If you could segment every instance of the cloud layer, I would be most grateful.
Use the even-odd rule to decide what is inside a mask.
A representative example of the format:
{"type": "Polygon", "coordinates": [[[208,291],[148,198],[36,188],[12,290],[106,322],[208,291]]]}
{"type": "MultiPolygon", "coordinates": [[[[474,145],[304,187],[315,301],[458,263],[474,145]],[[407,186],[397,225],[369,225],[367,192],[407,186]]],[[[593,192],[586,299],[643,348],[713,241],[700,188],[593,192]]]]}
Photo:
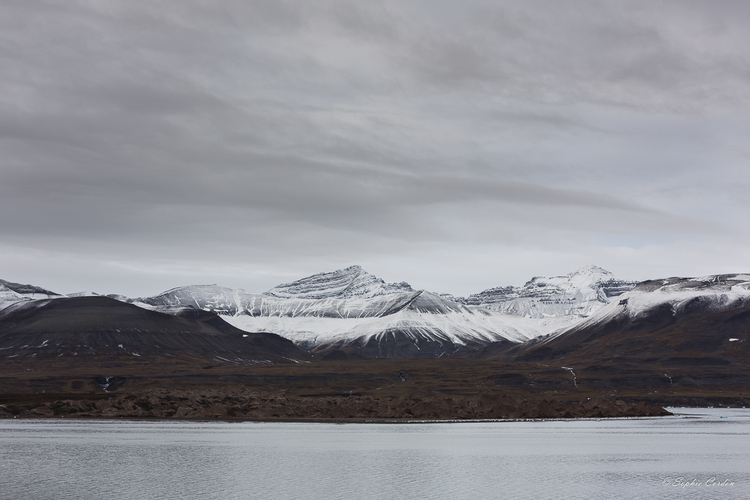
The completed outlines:
{"type": "Polygon", "coordinates": [[[562,274],[592,262],[630,279],[750,270],[745,250],[750,242],[750,31],[750,7],[746,2],[554,1],[387,2],[321,1],[126,1],[7,2],[0,15],[0,269],[4,279],[30,282],[66,293],[82,289],[143,295],[181,284],[213,282],[261,291],[284,281],[356,263],[390,281],[408,280],[416,287],[461,294],[503,284],[519,284],[536,274],[562,274]]]}

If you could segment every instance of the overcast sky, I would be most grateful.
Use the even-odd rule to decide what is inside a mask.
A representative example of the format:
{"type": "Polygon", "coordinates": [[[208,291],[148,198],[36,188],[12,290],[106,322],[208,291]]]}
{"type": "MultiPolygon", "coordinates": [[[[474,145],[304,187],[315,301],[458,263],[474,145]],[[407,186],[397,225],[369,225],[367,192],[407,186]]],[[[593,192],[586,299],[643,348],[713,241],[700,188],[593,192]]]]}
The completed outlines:
{"type": "Polygon", "coordinates": [[[750,271],[750,1],[369,1],[197,0],[50,1],[4,0],[0,15],[0,278],[68,293],[84,290],[144,297],[179,285],[215,283],[260,292],[277,284],[355,264],[388,281],[407,281],[417,288],[463,295],[500,285],[520,285],[532,277],[565,274],[587,264],[597,264],[628,280],[750,271]]]}

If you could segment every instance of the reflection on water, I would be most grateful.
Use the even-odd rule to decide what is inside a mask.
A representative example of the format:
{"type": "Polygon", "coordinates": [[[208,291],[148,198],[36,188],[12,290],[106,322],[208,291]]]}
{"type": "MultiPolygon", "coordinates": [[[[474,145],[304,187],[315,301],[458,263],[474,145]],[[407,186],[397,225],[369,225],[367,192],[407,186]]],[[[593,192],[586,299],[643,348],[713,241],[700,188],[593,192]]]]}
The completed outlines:
{"type": "Polygon", "coordinates": [[[673,410],[682,416],[656,419],[408,424],[217,423],[36,420],[0,420],[0,499],[223,499],[338,499],[491,498],[618,499],[657,498],[750,498],[750,410],[673,410]]]}

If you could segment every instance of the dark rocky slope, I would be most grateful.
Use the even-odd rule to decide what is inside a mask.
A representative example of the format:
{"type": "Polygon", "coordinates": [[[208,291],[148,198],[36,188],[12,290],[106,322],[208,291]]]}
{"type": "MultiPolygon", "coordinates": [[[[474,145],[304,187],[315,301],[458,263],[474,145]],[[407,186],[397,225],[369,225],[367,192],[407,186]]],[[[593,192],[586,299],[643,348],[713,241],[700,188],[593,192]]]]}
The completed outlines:
{"type": "Polygon", "coordinates": [[[711,365],[720,366],[746,362],[750,353],[750,299],[739,300],[730,308],[717,311],[703,297],[697,297],[677,307],[665,302],[635,315],[628,314],[627,303],[621,304],[603,321],[585,322],[554,338],[541,338],[509,351],[521,360],[565,359],[583,362],[596,360],[601,363],[619,363],[627,361],[673,366],[678,365],[711,365]]]}
{"type": "Polygon", "coordinates": [[[109,298],[96,296],[92,297],[62,298],[21,303],[6,309],[0,319],[0,359],[7,361],[19,361],[25,358],[35,358],[38,363],[50,358],[98,358],[105,362],[113,357],[118,358],[193,357],[242,364],[287,362],[291,359],[302,360],[309,358],[309,354],[295,346],[291,341],[271,333],[250,333],[234,328],[212,313],[196,310],[186,310],[175,316],[148,310],[109,298]]]}

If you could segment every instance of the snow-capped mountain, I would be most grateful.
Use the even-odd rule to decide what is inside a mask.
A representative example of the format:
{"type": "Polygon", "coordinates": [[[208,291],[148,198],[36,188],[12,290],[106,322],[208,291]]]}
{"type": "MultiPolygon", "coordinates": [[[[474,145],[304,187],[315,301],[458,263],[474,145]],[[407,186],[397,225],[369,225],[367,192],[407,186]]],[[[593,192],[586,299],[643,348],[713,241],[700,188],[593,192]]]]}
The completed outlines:
{"type": "Polygon", "coordinates": [[[736,302],[750,298],[750,274],[723,274],[692,278],[670,278],[659,280],[646,281],[639,284],[628,293],[623,295],[618,302],[627,307],[628,314],[636,315],[660,304],[669,304],[676,312],[686,308],[695,307],[699,305],[707,311],[721,311],[733,307],[736,302]]]}
{"type": "Polygon", "coordinates": [[[62,296],[55,293],[37,286],[21,284],[0,280],[0,311],[15,303],[59,297],[62,296]]]}
{"type": "Polygon", "coordinates": [[[322,350],[334,345],[368,357],[441,357],[464,347],[480,346],[500,341],[522,342],[543,333],[551,332],[569,324],[566,318],[544,319],[529,319],[499,314],[458,304],[426,291],[381,295],[370,299],[330,299],[315,301],[307,299],[288,299],[283,302],[270,302],[268,298],[263,299],[265,312],[274,311],[270,314],[240,314],[223,319],[244,330],[275,332],[307,348],[322,350]]]}
{"type": "Polygon", "coordinates": [[[280,285],[264,293],[264,295],[278,298],[293,299],[327,299],[331,298],[346,299],[364,299],[396,293],[410,292],[414,291],[407,282],[395,283],[386,283],[381,279],[364,271],[360,266],[356,265],[344,269],[326,273],[321,273],[286,284],[280,285]]]}
{"type": "MultiPolygon", "coordinates": [[[[463,348],[480,346],[499,341],[520,342],[567,327],[581,319],[578,315],[564,313],[560,314],[515,315],[497,311],[478,305],[463,303],[425,291],[416,291],[407,283],[389,284],[356,266],[336,271],[317,274],[291,283],[278,286],[262,294],[212,285],[180,287],[155,296],[134,300],[136,304],[166,312],[192,307],[217,313],[234,326],[250,331],[262,331],[278,333],[309,349],[324,350],[335,345],[356,353],[380,357],[403,356],[442,356],[463,348]]],[[[565,289],[573,301],[591,294],[591,290],[573,291],[573,285],[589,282],[580,277],[565,289]]]]}
{"type": "Polygon", "coordinates": [[[671,278],[642,282],[590,316],[567,330],[536,339],[521,349],[525,357],[540,359],[565,356],[585,361],[586,357],[600,360],[609,359],[620,364],[643,359],[653,362],[664,362],[665,366],[690,365],[694,363],[725,365],[741,354],[745,356],[750,335],[750,274],[727,274],[692,278],[671,278]]]}
{"type": "Polygon", "coordinates": [[[264,293],[254,293],[243,290],[212,285],[196,285],[175,288],[156,296],[136,299],[133,303],[162,309],[169,308],[192,307],[211,311],[224,316],[248,315],[253,316],[309,316],[338,318],[379,316],[409,300],[417,293],[406,283],[388,284],[355,265],[342,270],[318,274],[290,283],[277,286],[264,293]]]}
{"type": "MultiPolygon", "coordinates": [[[[640,283],[618,280],[610,272],[595,266],[588,266],[567,275],[548,278],[536,277],[521,287],[497,287],[462,299],[414,289],[407,283],[386,283],[355,265],[341,270],[318,274],[276,287],[262,294],[214,285],[198,285],[179,287],[152,297],[130,299],[120,296],[110,297],[148,309],[174,314],[196,309],[216,313],[227,322],[245,331],[276,333],[307,349],[328,353],[337,350],[369,357],[442,357],[462,350],[479,348],[496,342],[521,343],[540,337],[540,343],[619,317],[642,315],[655,308],[668,308],[677,313],[686,308],[723,310],[750,296],[750,275],[724,275],[699,278],[672,278],[640,283]]],[[[42,288],[0,281],[0,307],[32,300],[63,297],[42,288]]]]}
{"type": "Polygon", "coordinates": [[[542,318],[568,316],[586,317],[609,303],[611,299],[633,288],[637,283],[616,279],[612,273],[596,266],[590,265],[566,275],[548,278],[536,276],[521,287],[501,287],[489,289],[458,301],[467,305],[484,308],[501,313],[531,318],[542,318]]]}
{"type": "Polygon", "coordinates": [[[628,292],[624,293],[609,305],[601,309],[575,327],[581,328],[609,321],[615,318],[630,319],[647,316],[657,309],[668,310],[675,316],[687,311],[699,310],[706,313],[727,311],[750,301],[750,274],[726,274],[691,278],[679,278],[675,277],[641,282],[628,292]]]}

